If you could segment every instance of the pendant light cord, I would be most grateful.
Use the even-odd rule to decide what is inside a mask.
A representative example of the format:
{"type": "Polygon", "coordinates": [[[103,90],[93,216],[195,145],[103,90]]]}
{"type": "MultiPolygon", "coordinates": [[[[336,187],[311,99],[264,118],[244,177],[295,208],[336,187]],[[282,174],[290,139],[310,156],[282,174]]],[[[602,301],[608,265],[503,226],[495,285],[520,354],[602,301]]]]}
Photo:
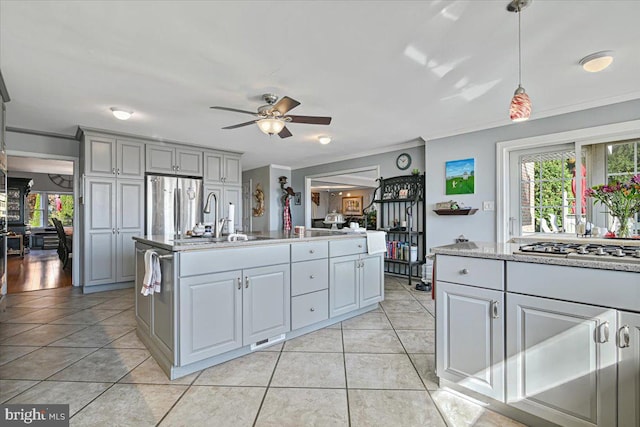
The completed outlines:
{"type": "Polygon", "coordinates": [[[518,12],[517,10],[518,16],[518,42],[519,62],[519,88],[521,85],[521,7],[519,3],[518,4],[518,12]]]}

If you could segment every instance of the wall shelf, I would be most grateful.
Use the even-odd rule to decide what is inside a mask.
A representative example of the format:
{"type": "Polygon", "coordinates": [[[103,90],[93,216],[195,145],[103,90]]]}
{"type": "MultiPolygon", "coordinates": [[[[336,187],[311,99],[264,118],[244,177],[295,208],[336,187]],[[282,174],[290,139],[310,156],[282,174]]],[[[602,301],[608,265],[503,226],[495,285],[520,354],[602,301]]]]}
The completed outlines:
{"type": "Polygon", "coordinates": [[[471,215],[475,214],[478,210],[477,208],[471,208],[469,209],[439,209],[433,210],[436,214],[441,215],[471,215]]]}

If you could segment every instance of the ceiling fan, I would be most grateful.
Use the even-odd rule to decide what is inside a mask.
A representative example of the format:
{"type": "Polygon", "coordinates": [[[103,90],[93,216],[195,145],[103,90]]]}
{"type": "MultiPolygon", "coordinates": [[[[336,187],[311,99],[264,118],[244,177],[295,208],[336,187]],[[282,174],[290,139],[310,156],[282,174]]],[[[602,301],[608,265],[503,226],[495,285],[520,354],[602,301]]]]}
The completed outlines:
{"type": "Polygon", "coordinates": [[[286,114],[301,103],[287,96],[285,96],[278,101],[278,97],[273,94],[263,94],[262,99],[267,103],[258,108],[257,112],[254,112],[227,107],[215,106],[209,108],[214,109],[237,112],[252,115],[258,118],[247,122],[221,128],[224,129],[234,129],[250,125],[256,123],[262,132],[270,135],[277,134],[282,138],[293,136],[286,126],[287,123],[298,123],[324,125],[329,125],[331,122],[331,117],[308,116],[288,115],[286,114]]]}

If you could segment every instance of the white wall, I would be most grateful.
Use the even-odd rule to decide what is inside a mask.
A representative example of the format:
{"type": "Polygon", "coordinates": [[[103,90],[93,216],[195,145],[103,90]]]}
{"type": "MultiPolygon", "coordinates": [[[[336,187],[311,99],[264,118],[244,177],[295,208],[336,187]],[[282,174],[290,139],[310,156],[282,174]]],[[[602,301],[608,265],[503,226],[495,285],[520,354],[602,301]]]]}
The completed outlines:
{"type": "Polygon", "coordinates": [[[482,207],[482,201],[496,201],[496,142],[513,140],[640,119],[640,99],[607,106],[520,123],[516,123],[496,128],[427,141],[425,149],[426,178],[427,248],[453,243],[458,235],[463,234],[471,240],[492,242],[496,240],[496,217],[495,212],[479,210],[474,216],[438,216],[432,210],[436,202],[454,199],[474,207],[482,207]],[[445,196],[444,163],[449,160],[469,158],[475,158],[475,195],[445,196]]]}
{"type": "Polygon", "coordinates": [[[304,193],[305,177],[319,174],[360,168],[372,166],[373,167],[379,166],[381,176],[385,178],[410,174],[412,169],[416,168],[423,172],[425,168],[424,146],[419,146],[362,157],[293,170],[291,174],[293,183],[292,187],[297,191],[302,192],[302,205],[297,206],[292,212],[292,218],[294,225],[304,225],[304,207],[306,198],[304,193]],[[396,159],[400,153],[408,153],[412,158],[412,162],[409,169],[403,171],[398,169],[396,165],[396,159]]]}
{"type": "Polygon", "coordinates": [[[30,153],[49,154],[57,156],[74,157],[79,158],[79,141],[72,139],[67,139],[38,135],[6,131],[6,139],[7,149],[10,154],[18,152],[23,153],[30,153]]]}
{"type": "Polygon", "coordinates": [[[264,207],[265,211],[263,215],[258,217],[252,216],[252,229],[256,232],[265,232],[269,231],[270,224],[269,220],[270,204],[270,191],[271,193],[270,183],[269,166],[259,168],[242,172],[242,180],[245,183],[252,179],[251,198],[251,202],[250,211],[253,216],[253,208],[258,206],[254,194],[257,187],[257,183],[261,185],[264,195],[264,207]]]}
{"type": "MultiPolygon", "coordinates": [[[[300,191],[292,185],[291,174],[291,169],[284,166],[270,165],[270,184],[271,188],[270,195],[270,201],[269,222],[271,231],[279,230],[283,230],[283,213],[284,209],[282,203],[281,198],[283,194],[279,181],[280,176],[287,176],[287,183],[284,187],[292,187],[296,191],[300,191]]],[[[295,206],[292,199],[290,204],[292,215],[292,221],[293,225],[300,225],[293,221],[293,215],[300,207],[300,205],[295,206]]]]}

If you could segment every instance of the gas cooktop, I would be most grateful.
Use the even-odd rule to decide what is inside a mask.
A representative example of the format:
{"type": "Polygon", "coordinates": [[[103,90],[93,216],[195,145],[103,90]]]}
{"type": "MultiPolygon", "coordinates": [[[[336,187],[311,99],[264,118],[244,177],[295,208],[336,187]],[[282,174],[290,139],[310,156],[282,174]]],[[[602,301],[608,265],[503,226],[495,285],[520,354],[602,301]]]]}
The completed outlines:
{"type": "Polygon", "coordinates": [[[560,257],[576,259],[618,262],[625,262],[640,263],[640,246],[630,246],[611,244],[573,243],[551,242],[535,242],[520,246],[519,250],[512,253],[515,255],[520,255],[560,257]]]}

